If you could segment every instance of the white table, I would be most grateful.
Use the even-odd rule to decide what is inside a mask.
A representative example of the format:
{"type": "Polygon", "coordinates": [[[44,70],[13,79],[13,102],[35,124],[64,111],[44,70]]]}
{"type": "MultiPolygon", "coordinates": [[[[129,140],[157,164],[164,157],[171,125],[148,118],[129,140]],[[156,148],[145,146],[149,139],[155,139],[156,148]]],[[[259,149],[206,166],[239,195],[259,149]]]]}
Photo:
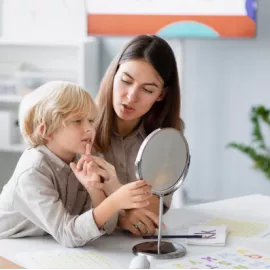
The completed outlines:
{"type": "MultiPolygon", "coordinates": [[[[231,218],[249,218],[254,221],[262,221],[270,224],[270,197],[259,195],[253,195],[249,196],[225,200],[176,209],[170,209],[164,217],[164,222],[171,230],[182,225],[187,224],[192,221],[202,219],[206,216],[215,216],[231,218]]],[[[120,234],[108,236],[102,237],[82,248],[85,250],[93,250],[101,252],[105,256],[114,261],[127,268],[131,260],[134,256],[131,251],[133,246],[139,242],[146,241],[132,236],[120,234]]],[[[55,240],[50,237],[43,237],[41,238],[7,239],[0,241],[0,255],[18,263],[14,255],[19,252],[31,251],[62,250],[66,248],[58,244],[55,240]]],[[[234,246],[239,246],[243,245],[252,249],[266,253],[270,253],[270,240],[252,240],[229,237],[227,243],[227,247],[234,246]]],[[[186,245],[183,239],[175,241],[181,243],[186,247],[188,252],[186,256],[200,255],[220,250],[223,247],[216,247],[196,246],[186,245]]],[[[152,260],[152,268],[158,263],[164,263],[163,261],[152,260]]]]}

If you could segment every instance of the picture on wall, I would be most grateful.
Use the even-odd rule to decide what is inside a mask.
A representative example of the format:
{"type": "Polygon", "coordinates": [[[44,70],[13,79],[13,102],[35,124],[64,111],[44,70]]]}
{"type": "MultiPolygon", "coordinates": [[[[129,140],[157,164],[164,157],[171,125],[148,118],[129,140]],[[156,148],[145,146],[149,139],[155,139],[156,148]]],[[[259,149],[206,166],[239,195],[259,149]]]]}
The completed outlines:
{"type": "Polygon", "coordinates": [[[165,0],[109,0],[87,0],[87,13],[88,35],[132,36],[142,34],[156,34],[166,38],[248,38],[252,38],[256,36],[256,14],[257,4],[256,0],[165,0]]]}

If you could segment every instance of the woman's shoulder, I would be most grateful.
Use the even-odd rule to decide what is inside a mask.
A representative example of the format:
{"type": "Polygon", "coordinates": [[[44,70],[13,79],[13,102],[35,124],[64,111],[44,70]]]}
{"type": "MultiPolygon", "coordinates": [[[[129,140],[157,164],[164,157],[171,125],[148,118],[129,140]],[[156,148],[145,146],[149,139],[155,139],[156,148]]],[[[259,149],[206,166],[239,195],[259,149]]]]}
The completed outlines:
{"type": "Polygon", "coordinates": [[[179,117],[177,120],[176,124],[176,128],[179,130],[180,130],[181,133],[184,134],[185,124],[182,118],[179,117]]]}

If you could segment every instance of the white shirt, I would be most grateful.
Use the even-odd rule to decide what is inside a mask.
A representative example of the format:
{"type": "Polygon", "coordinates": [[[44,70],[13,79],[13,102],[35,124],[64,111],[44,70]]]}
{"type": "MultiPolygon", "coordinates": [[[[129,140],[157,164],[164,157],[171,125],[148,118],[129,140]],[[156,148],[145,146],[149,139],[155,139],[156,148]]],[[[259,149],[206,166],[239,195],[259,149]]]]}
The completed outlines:
{"type": "Polygon", "coordinates": [[[91,205],[91,200],[89,195],[85,189],[77,179],[69,166],[58,157],[51,152],[45,145],[25,150],[18,162],[12,177],[4,187],[0,197],[0,238],[10,238],[30,236],[42,236],[48,234],[52,235],[58,242],[66,246],[72,247],[84,245],[88,241],[93,240],[106,233],[110,233],[115,229],[118,217],[117,213],[99,230],[94,220],[91,205]]]}

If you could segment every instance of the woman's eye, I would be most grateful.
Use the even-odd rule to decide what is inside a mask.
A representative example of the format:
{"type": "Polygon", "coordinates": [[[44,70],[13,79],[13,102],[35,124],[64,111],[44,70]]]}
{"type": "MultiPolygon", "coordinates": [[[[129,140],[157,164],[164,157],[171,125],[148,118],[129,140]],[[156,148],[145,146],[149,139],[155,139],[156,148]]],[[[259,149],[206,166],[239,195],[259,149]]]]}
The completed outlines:
{"type": "Polygon", "coordinates": [[[81,120],[75,120],[75,123],[80,124],[81,122],[81,120]]]}
{"type": "Polygon", "coordinates": [[[95,122],[94,119],[88,119],[89,123],[94,123],[95,122]]]}
{"type": "Polygon", "coordinates": [[[147,93],[152,94],[154,92],[150,90],[144,88],[143,90],[147,93]]]}
{"type": "Polygon", "coordinates": [[[123,79],[121,79],[122,82],[126,84],[131,84],[131,82],[123,79]]]}

